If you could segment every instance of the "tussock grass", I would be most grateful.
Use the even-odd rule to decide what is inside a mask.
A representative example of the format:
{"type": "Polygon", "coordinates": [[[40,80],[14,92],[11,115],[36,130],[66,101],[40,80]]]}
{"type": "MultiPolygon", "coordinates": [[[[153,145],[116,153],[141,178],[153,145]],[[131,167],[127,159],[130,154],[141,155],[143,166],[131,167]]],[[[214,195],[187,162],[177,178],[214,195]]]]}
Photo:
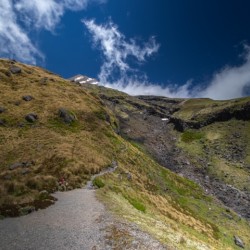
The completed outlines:
{"type": "Polygon", "coordinates": [[[115,120],[109,112],[96,97],[89,94],[79,86],[73,84],[41,68],[18,63],[14,63],[22,69],[22,73],[8,76],[6,74],[11,64],[9,60],[0,60],[0,106],[7,110],[0,115],[0,119],[6,120],[6,126],[0,128],[0,176],[1,180],[0,185],[1,192],[0,199],[0,206],[7,201],[11,203],[28,202],[35,198],[37,193],[44,188],[50,191],[56,190],[59,179],[63,177],[71,188],[83,186],[92,174],[97,173],[109,164],[116,147],[111,140],[114,133],[112,125],[115,120]],[[34,165],[29,167],[30,172],[23,175],[20,168],[10,171],[8,167],[14,162],[34,161],[34,165]],[[66,125],[57,113],[60,108],[65,108],[77,119],[73,122],[66,125]],[[29,123],[25,120],[25,116],[30,113],[38,114],[38,120],[34,123],[29,123]],[[26,95],[31,95],[34,99],[28,102],[21,99],[26,95]],[[47,78],[46,84],[41,84],[41,79],[47,78]],[[26,188],[21,187],[22,183],[26,188]]]}

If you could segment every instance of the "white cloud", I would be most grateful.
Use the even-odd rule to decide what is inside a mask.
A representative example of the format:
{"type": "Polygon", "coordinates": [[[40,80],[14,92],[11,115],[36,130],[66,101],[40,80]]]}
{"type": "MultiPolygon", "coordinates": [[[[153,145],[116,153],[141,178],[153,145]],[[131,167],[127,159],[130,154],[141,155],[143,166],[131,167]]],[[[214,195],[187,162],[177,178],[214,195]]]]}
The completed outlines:
{"type": "Polygon", "coordinates": [[[34,46],[27,34],[17,23],[16,16],[13,9],[12,1],[6,0],[1,0],[0,3],[0,55],[3,57],[14,58],[19,59],[25,62],[29,62],[35,64],[37,57],[42,58],[43,56],[39,50],[34,46]]]}
{"type": "Polygon", "coordinates": [[[98,77],[101,83],[105,86],[110,88],[114,88],[132,95],[152,95],[187,98],[194,97],[206,97],[219,100],[226,99],[231,99],[245,96],[250,90],[250,46],[244,46],[245,50],[242,64],[238,66],[227,66],[213,75],[211,81],[205,85],[203,83],[194,88],[190,79],[183,85],[169,84],[165,87],[159,84],[151,83],[147,80],[147,76],[130,66],[128,62],[131,57],[137,62],[145,62],[146,59],[158,51],[159,46],[153,37],[146,43],[142,46],[139,46],[134,39],[127,40],[125,36],[119,31],[117,26],[113,22],[109,21],[107,24],[97,25],[94,20],[83,20],[83,22],[91,34],[94,45],[100,49],[104,56],[104,60],[98,77]]]}
{"type": "Polygon", "coordinates": [[[53,0],[31,0],[33,1],[27,0],[19,0],[15,5],[16,12],[20,18],[24,21],[27,26],[32,27],[36,27],[34,28],[39,29],[43,28],[50,31],[54,30],[55,26],[59,23],[60,19],[64,12],[64,8],[63,4],[61,4],[53,0]]]}
{"type": "Polygon", "coordinates": [[[128,62],[130,58],[134,58],[134,62],[141,63],[145,62],[147,58],[157,52],[159,48],[159,44],[157,44],[154,37],[151,37],[148,42],[147,42],[142,45],[138,45],[134,38],[127,41],[125,36],[119,31],[117,26],[111,21],[106,24],[100,25],[96,24],[94,20],[83,20],[83,22],[91,34],[95,46],[98,46],[101,50],[105,58],[98,77],[102,84],[107,85],[111,83],[115,84],[114,79],[116,82],[116,86],[120,85],[120,86],[129,84],[126,82],[129,81],[134,80],[139,77],[137,70],[131,67],[128,62]],[[131,76],[132,72],[134,76],[131,76]]]}
{"type": "Polygon", "coordinates": [[[181,86],[173,85],[166,87],[157,84],[153,84],[146,81],[140,81],[133,79],[127,79],[125,84],[124,85],[124,80],[121,81],[119,80],[113,83],[106,83],[104,87],[113,88],[129,94],[132,95],[145,95],[164,96],[172,98],[178,97],[187,98],[191,97],[190,96],[190,91],[189,89],[191,85],[191,82],[187,82],[187,84],[181,86]]]}
{"type": "Polygon", "coordinates": [[[35,44],[36,43],[29,38],[29,32],[33,30],[39,30],[44,29],[53,32],[64,14],[67,10],[76,11],[86,9],[89,4],[94,2],[97,3],[104,3],[106,0],[33,0],[0,0],[0,56],[4,57],[13,58],[25,62],[35,64],[38,59],[43,59],[44,57],[35,44]]]}
{"type": "Polygon", "coordinates": [[[107,84],[108,87],[112,87],[114,88],[132,95],[154,95],[171,97],[190,98],[209,98],[217,100],[225,100],[243,97],[250,94],[250,47],[245,45],[244,59],[241,65],[237,66],[227,66],[217,72],[213,75],[211,80],[206,85],[202,84],[203,87],[199,86],[193,88],[191,80],[182,86],[171,84],[165,87],[157,84],[153,84],[146,81],[134,81],[128,78],[126,85],[122,84],[118,81],[112,84],[107,84]]]}
{"type": "Polygon", "coordinates": [[[214,74],[212,80],[205,89],[204,89],[199,93],[195,93],[196,96],[207,97],[220,100],[225,99],[232,99],[238,97],[242,97],[247,94],[246,89],[250,87],[250,47],[246,45],[243,47],[245,48],[244,59],[243,63],[239,66],[227,66],[218,72],[214,74]]]}

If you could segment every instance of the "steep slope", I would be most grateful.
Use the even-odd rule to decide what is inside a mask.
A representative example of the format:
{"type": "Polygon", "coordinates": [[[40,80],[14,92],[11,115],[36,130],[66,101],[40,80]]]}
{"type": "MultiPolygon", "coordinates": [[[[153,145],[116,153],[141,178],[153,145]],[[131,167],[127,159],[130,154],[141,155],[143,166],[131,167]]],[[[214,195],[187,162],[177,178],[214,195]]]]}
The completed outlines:
{"type": "MultiPolygon", "coordinates": [[[[249,135],[250,123],[250,97],[226,101],[215,101],[208,99],[198,99],[184,100],[175,105],[175,112],[169,116],[169,122],[174,125],[175,130],[180,131],[175,133],[177,140],[175,144],[178,153],[174,155],[175,161],[175,166],[173,170],[199,183],[206,191],[215,195],[226,205],[232,208],[241,215],[250,219],[250,213],[249,209],[250,203],[250,163],[249,158],[250,150],[250,139],[249,135]]],[[[164,98],[159,98],[153,103],[151,99],[146,97],[140,97],[145,101],[152,104],[153,106],[164,105],[164,98]]],[[[168,162],[162,159],[162,154],[157,158],[161,158],[161,163],[166,166],[168,162]]],[[[171,128],[170,124],[167,130],[171,128]]]]}
{"type": "MultiPolygon", "coordinates": [[[[115,146],[112,142],[112,118],[99,100],[87,94],[84,90],[53,74],[36,67],[21,64],[11,61],[1,60],[0,65],[0,89],[1,99],[0,106],[2,110],[0,117],[1,124],[0,129],[0,150],[1,154],[0,161],[1,170],[0,177],[2,181],[0,185],[1,191],[0,206],[5,204],[26,203],[32,202],[34,198],[40,202],[39,192],[45,190],[51,192],[58,189],[70,189],[83,186],[91,175],[110,165],[114,156],[115,146]],[[11,73],[15,68],[22,72],[11,73]]],[[[6,207],[6,213],[18,213],[15,208],[6,207]]]]}
{"type": "Polygon", "coordinates": [[[217,196],[224,204],[233,209],[241,215],[249,219],[250,215],[249,207],[250,205],[250,187],[249,152],[250,142],[249,138],[250,118],[250,98],[245,98],[227,101],[215,101],[208,99],[172,99],[164,97],[142,96],[137,98],[124,95],[116,91],[89,86],[94,92],[98,94],[117,115],[120,121],[120,131],[123,136],[141,145],[162,165],[173,171],[193,180],[203,187],[206,192],[217,196]]]}
{"type": "MultiPolygon", "coordinates": [[[[99,187],[98,198],[105,203],[108,208],[120,217],[133,222],[165,244],[178,249],[237,249],[233,236],[239,236],[247,249],[250,245],[249,237],[250,227],[247,221],[206,193],[198,184],[179,175],[160,165],[161,156],[166,155],[162,162],[175,171],[174,158],[175,154],[171,155],[171,150],[190,150],[182,145],[185,141],[181,140],[183,134],[174,130],[174,126],[165,120],[168,110],[172,116],[176,113],[176,104],[180,106],[183,100],[172,100],[168,102],[169,110],[160,104],[157,108],[151,103],[132,97],[120,92],[91,85],[78,86],[38,67],[30,66],[7,60],[0,60],[0,92],[1,96],[0,133],[0,193],[1,215],[8,216],[30,212],[33,208],[47,205],[52,198],[47,194],[57,190],[66,190],[84,186],[91,175],[111,166],[117,166],[116,171],[94,179],[95,185],[99,187]],[[168,131],[162,139],[165,145],[158,155],[153,153],[158,151],[161,131],[168,131]]],[[[182,157],[190,156],[183,153],[182,157]]]]}
{"type": "MultiPolygon", "coordinates": [[[[194,100],[172,99],[161,97],[142,96],[138,98],[129,96],[123,93],[114,90],[88,85],[84,86],[92,93],[101,97],[109,108],[116,114],[119,120],[119,133],[134,145],[151,155],[157,162],[169,169],[196,182],[203,189],[204,193],[214,195],[219,199],[218,204],[221,202],[226,205],[225,211],[230,211],[230,207],[241,216],[249,218],[249,181],[250,175],[248,166],[249,144],[249,121],[244,121],[242,117],[228,117],[225,122],[220,122],[215,119],[212,123],[208,122],[209,125],[202,125],[200,129],[191,129],[186,126],[186,131],[178,132],[175,114],[181,114],[182,109],[186,111],[185,103],[194,102],[199,108],[193,109],[196,114],[205,112],[205,108],[210,108],[207,117],[211,117],[218,114],[218,110],[224,113],[224,109],[229,107],[237,112],[248,106],[249,98],[222,102],[210,101],[211,106],[205,105],[200,99],[194,100]],[[221,165],[216,161],[221,159],[221,154],[218,149],[222,150],[224,155],[231,155],[234,159],[228,159],[228,164],[221,165]],[[240,147],[245,152],[241,158],[232,153],[240,147]],[[225,145],[227,142],[230,146],[225,153],[225,145]],[[213,110],[210,106],[219,107],[213,110]],[[237,131],[241,131],[241,136],[237,131]],[[223,178],[225,174],[227,179],[223,178]]],[[[213,211],[209,204],[205,207],[211,211],[204,217],[209,220],[218,222],[223,224],[225,219],[234,220],[232,216],[226,212],[213,211]],[[211,212],[216,216],[212,219],[211,212]]],[[[203,213],[201,204],[194,204],[190,199],[184,203],[185,209],[189,209],[198,214],[203,213]]]]}

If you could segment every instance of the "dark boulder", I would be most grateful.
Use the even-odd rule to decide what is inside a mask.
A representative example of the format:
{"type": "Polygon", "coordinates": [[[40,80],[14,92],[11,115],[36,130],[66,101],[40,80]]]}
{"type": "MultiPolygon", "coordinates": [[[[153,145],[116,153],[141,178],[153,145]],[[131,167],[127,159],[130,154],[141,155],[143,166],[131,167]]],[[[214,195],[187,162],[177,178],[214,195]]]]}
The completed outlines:
{"type": "Polygon", "coordinates": [[[19,168],[20,167],[24,167],[24,163],[22,162],[19,162],[15,163],[9,166],[9,170],[13,170],[19,168]]]}
{"type": "Polygon", "coordinates": [[[31,213],[35,211],[35,207],[33,206],[28,206],[24,207],[21,207],[19,210],[19,214],[22,215],[26,215],[31,213]]]}
{"type": "Polygon", "coordinates": [[[76,119],[74,115],[72,114],[67,110],[63,108],[60,108],[58,113],[60,118],[62,118],[62,119],[65,123],[69,124],[75,121],[76,119]]]}
{"type": "Polygon", "coordinates": [[[6,124],[6,120],[4,119],[0,119],[0,126],[5,126],[6,124]]]}
{"type": "Polygon", "coordinates": [[[18,106],[22,103],[20,101],[16,101],[15,100],[14,105],[18,106]]]}
{"type": "Polygon", "coordinates": [[[3,107],[0,107],[0,114],[6,111],[7,110],[3,107]]]}
{"type": "Polygon", "coordinates": [[[10,71],[6,71],[5,74],[7,77],[11,77],[11,72],[10,71]]]}
{"type": "Polygon", "coordinates": [[[48,81],[48,79],[49,78],[45,77],[43,78],[38,82],[42,85],[47,85],[48,81]]]}
{"type": "Polygon", "coordinates": [[[242,248],[246,247],[244,245],[244,243],[238,236],[234,236],[234,241],[236,245],[242,248]]]}
{"type": "Polygon", "coordinates": [[[31,97],[33,96],[28,95],[27,96],[23,96],[22,99],[25,101],[30,101],[35,98],[31,97]]]}
{"type": "Polygon", "coordinates": [[[13,74],[18,74],[22,72],[21,68],[17,66],[12,65],[9,70],[11,70],[9,71],[13,74]]]}
{"type": "Polygon", "coordinates": [[[36,114],[32,113],[29,114],[25,116],[26,121],[30,122],[31,123],[35,122],[38,118],[38,116],[36,114]]]}
{"type": "Polygon", "coordinates": [[[15,64],[17,61],[14,59],[10,60],[11,65],[12,64],[15,64]]]}
{"type": "Polygon", "coordinates": [[[23,175],[26,175],[30,173],[31,171],[29,169],[25,168],[23,169],[22,169],[20,173],[23,175]]]}
{"type": "MultiPolygon", "coordinates": [[[[27,168],[35,164],[34,163],[32,160],[31,162],[29,161],[25,162],[17,162],[13,164],[12,163],[9,167],[9,170],[13,170],[21,167],[24,168],[27,168]]],[[[24,173],[22,171],[22,174],[27,174],[25,173],[27,173],[26,169],[23,170],[25,170],[24,173]]]]}
{"type": "Polygon", "coordinates": [[[132,175],[130,173],[126,173],[127,175],[127,180],[131,181],[132,179],[132,175]]]}

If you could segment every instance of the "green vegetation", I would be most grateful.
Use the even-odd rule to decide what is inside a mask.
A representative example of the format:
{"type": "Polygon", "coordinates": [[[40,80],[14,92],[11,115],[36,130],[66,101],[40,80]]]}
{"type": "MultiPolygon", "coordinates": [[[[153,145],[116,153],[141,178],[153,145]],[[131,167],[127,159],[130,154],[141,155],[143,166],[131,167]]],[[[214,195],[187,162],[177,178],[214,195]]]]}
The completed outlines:
{"type": "Polygon", "coordinates": [[[246,97],[244,98],[237,99],[222,101],[217,101],[210,99],[205,98],[199,99],[190,99],[186,100],[180,105],[179,106],[180,109],[175,113],[174,114],[175,117],[182,119],[186,121],[200,122],[205,121],[210,118],[211,118],[211,114],[216,114],[222,111],[223,110],[227,110],[232,112],[238,110],[242,109],[242,105],[249,103],[250,99],[250,97],[246,97]]]}
{"type": "Polygon", "coordinates": [[[75,133],[80,132],[81,129],[84,129],[83,125],[78,121],[77,120],[72,122],[69,124],[64,123],[62,120],[57,117],[53,118],[55,119],[49,119],[48,122],[48,127],[51,128],[59,133],[63,134],[67,134],[65,133],[70,132],[75,133]]]}
{"type": "Polygon", "coordinates": [[[99,188],[103,188],[105,185],[105,183],[99,178],[95,178],[93,181],[93,185],[99,188]]]}
{"type": "Polygon", "coordinates": [[[145,213],[146,209],[146,207],[139,201],[138,200],[131,197],[125,197],[133,207],[140,211],[145,213]]]}
{"type": "Polygon", "coordinates": [[[203,138],[203,134],[200,132],[188,130],[184,132],[183,133],[181,136],[181,140],[186,143],[187,143],[191,142],[195,140],[199,140],[203,138]]]}

